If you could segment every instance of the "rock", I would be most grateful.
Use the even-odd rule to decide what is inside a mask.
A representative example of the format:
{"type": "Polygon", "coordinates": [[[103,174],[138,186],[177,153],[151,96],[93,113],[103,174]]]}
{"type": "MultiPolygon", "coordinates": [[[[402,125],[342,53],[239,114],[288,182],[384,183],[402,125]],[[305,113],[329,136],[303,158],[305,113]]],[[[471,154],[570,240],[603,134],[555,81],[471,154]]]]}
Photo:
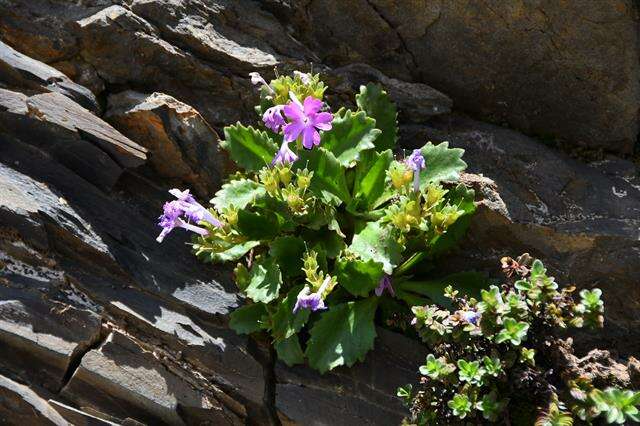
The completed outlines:
{"type": "Polygon", "coordinates": [[[367,356],[366,360],[349,369],[341,367],[323,375],[303,366],[288,368],[278,361],[276,365],[276,407],[281,417],[294,424],[315,425],[350,425],[359,424],[398,425],[407,413],[400,400],[395,396],[397,387],[416,381],[418,368],[424,361],[429,351],[420,343],[393,332],[378,328],[375,348],[367,356]]]}
{"type": "Polygon", "coordinates": [[[27,386],[15,382],[4,376],[0,376],[0,416],[5,424],[12,425],[18,425],[51,426],[71,426],[57,411],[35,392],[27,386]]]}
{"type": "Polygon", "coordinates": [[[85,108],[95,112],[99,112],[99,107],[93,94],[87,88],[75,83],[65,75],[56,69],[20,53],[0,41],[0,84],[10,87],[19,88],[30,93],[56,92],[65,95],[85,108]]]}
{"type": "Polygon", "coordinates": [[[6,351],[0,362],[13,371],[25,371],[26,376],[37,374],[39,384],[54,391],[59,389],[72,362],[88,348],[97,341],[100,335],[100,318],[91,312],[77,309],[65,304],[48,301],[34,292],[0,287],[0,341],[6,351]]]}
{"type": "Polygon", "coordinates": [[[514,3],[507,6],[496,0],[481,3],[460,1],[445,2],[389,0],[319,0],[295,3],[296,12],[291,19],[297,30],[296,35],[320,55],[322,62],[333,67],[356,62],[365,62],[394,77],[427,83],[451,96],[457,107],[481,117],[509,125],[527,133],[564,140],[572,144],[627,154],[632,152],[638,133],[637,107],[640,97],[638,49],[628,47],[638,45],[637,6],[630,0],[603,2],[578,1],[567,5],[551,1],[514,3]]]}
{"type": "Polygon", "coordinates": [[[388,93],[392,101],[397,105],[400,119],[406,123],[423,123],[430,117],[451,112],[452,102],[449,97],[425,84],[408,82],[388,77],[378,70],[365,64],[353,64],[328,71],[328,82],[332,92],[339,92],[342,96],[341,103],[353,101],[355,94],[359,93],[361,85],[365,85],[371,82],[380,84],[388,93]]]}
{"type": "Polygon", "coordinates": [[[39,94],[28,97],[21,93],[0,89],[0,131],[44,150],[89,181],[103,188],[113,187],[125,168],[137,167],[146,161],[146,150],[121,134],[105,122],[65,96],[55,92],[39,94]]]}
{"type": "Polygon", "coordinates": [[[115,426],[118,424],[111,421],[103,419],[55,400],[49,400],[49,404],[69,422],[75,426],[115,426]]]}
{"type": "Polygon", "coordinates": [[[218,146],[218,137],[215,132],[195,109],[167,95],[160,93],[146,95],[132,91],[128,91],[109,96],[109,108],[105,118],[125,135],[141,144],[151,152],[150,162],[160,176],[188,184],[199,196],[209,198],[220,186],[224,169],[223,157],[218,146]]]}
{"type": "Polygon", "coordinates": [[[130,416],[142,422],[163,422],[167,424],[180,425],[188,421],[188,415],[183,419],[183,412],[206,412],[213,424],[241,424],[240,419],[225,409],[209,396],[193,387],[156,360],[152,353],[145,352],[131,340],[119,333],[113,333],[99,349],[91,351],[84,356],[80,365],[69,382],[62,391],[62,395],[80,405],[97,406],[108,412],[123,418],[130,416]]]}
{"type": "Polygon", "coordinates": [[[590,345],[617,349],[622,356],[637,353],[640,347],[632,342],[640,342],[637,333],[640,317],[628,301],[640,299],[638,257],[640,250],[640,190],[635,180],[638,173],[629,170],[621,175],[612,174],[605,168],[609,160],[586,166],[518,132],[460,117],[433,122],[432,127],[408,126],[403,129],[401,139],[407,148],[418,147],[428,140],[436,142],[447,140],[453,146],[466,149],[464,159],[469,165],[469,171],[484,174],[496,182],[493,189],[476,180],[476,187],[489,202],[483,202],[473,220],[467,240],[457,251],[459,257],[448,258],[443,270],[460,270],[476,268],[495,272],[499,270],[497,262],[500,257],[528,252],[544,261],[557,274],[559,282],[584,288],[600,287],[603,291],[605,306],[605,331],[597,333],[587,333],[575,342],[579,350],[590,345]]]}

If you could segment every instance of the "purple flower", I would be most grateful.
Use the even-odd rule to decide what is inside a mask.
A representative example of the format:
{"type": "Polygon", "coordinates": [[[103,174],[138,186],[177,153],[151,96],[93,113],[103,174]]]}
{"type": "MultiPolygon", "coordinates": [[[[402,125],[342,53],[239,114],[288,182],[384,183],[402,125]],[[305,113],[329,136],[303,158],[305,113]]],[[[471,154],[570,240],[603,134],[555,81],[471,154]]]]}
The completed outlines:
{"type": "Polygon", "coordinates": [[[295,313],[301,308],[313,311],[327,309],[322,298],[325,291],[331,282],[331,277],[327,276],[318,290],[318,291],[312,293],[309,287],[305,286],[298,294],[296,303],[293,309],[293,313],[295,313]]]}
{"type": "Polygon", "coordinates": [[[248,74],[251,78],[251,83],[254,85],[258,85],[260,84],[267,88],[271,93],[275,93],[274,91],[264,79],[258,72],[252,72],[248,74]]]}
{"type": "Polygon", "coordinates": [[[311,149],[320,144],[320,135],[318,130],[331,130],[333,117],[331,113],[327,112],[319,112],[323,105],[322,101],[309,96],[305,99],[302,105],[292,92],[290,94],[292,101],[284,107],[284,114],[292,121],[284,127],[284,140],[287,142],[295,141],[302,134],[302,144],[307,149],[311,149]]]}
{"type": "Polygon", "coordinates": [[[480,315],[478,312],[474,311],[463,311],[462,310],[461,315],[464,320],[469,323],[477,326],[480,315]]]}
{"type": "Polygon", "coordinates": [[[310,84],[311,80],[311,78],[310,74],[301,72],[296,70],[297,71],[293,71],[293,73],[294,75],[299,77],[303,84],[307,85],[310,84]]]}
{"type": "Polygon", "coordinates": [[[296,313],[300,308],[305,309],[309,309],[312,311],[326,309],[324,302],[319,292],[311,293],[309,289],[306,285],[300,292],[297,297],[296,303],[293,309],[293,313],[296,313]]]}
{"type": "Polygon", "coordinates": [[[296,161],[298,157],[289,147],[289,142],[283,142],[279,150],[272,161],[272,165],[277,165],[290,164],[296,161]]]}
{"type": "Polygon", "coordinates": [[[285,105],[277,105],[268,109],[263,115],[262,119],[266,127],[277,133],[280,129],[280,128],[286,124],[282,113],[285,105]]]}
{"type": "Polygon", "coordinates": [[[190,193],[189,190],[181,191],[177,189],[173,189],[168,192],[175,196],[179,202],[185,216],[189,220],[196,222],[205,221],[216,227],[220,227],[222,226],[221,222],[212,215],[210,211],[196,201],[190,193]]]}
{"type": "Polygon", "coordinates": [[[411,155],[405,159],[405,164],[410,167],[413,171],[414,175],[413,188],[414,192],[419,192],[420,188],[420,170],[425,169],[426,165],[425,160],[422,154],[420,149],[414,149],[411,155]]]}
{"type": "Polygon", "coordinates": [[[392,286],[391,277],[390,275],[385,274],[381,279],[375,291],[376,296],[381,297],[386,288],[391,295],[391,296],[395,296],[395,292],[392,286]]]}
{"type": "Polygon", "coordinates": [[[204,227],[196,226],[187,221],[198,222],[205,221],[216,227],[223,225],[205,208],[197,202],[189,192],[189,190],[181,191],[177,189],[173,189],[168,191],[177,198],[175,200],[165,203],[163,207],[163,213],[159,218],[158,225],[163,228],[156,240],[160,243],[174,228],[182,228],[201,235],[208,235],[208,231],[204,227]],[[188,221],[183,220],[181,216],[184,216],[188,221]]]}

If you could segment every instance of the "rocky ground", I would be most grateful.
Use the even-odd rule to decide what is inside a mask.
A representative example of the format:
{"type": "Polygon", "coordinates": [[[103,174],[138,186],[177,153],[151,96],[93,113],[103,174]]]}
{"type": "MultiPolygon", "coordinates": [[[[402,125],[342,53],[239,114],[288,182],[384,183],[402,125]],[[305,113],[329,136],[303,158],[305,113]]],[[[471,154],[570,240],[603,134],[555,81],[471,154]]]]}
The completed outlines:
{"type": "Polygon", "coordinates": [[[264,343],[236,335],[228,326],[228,314],[241,303],[225,268],[198,263],[188,250],[186,235],[176,233],[158,246],[155,222],[170,187],[190,186],[206,200],[231,168],[217,144],[221,127],[233,121],[255,119],[251,108],[256,98],[246,74],[314,68],[334,87],[329,98],[333,104],[348,101],[361,83],[374,80],[385,85],[401,110],[402,142],[406,148],[444,139],[465,150],[470,173],[463,178],[477,189],[479,210],[461,248],[441,265],[442,272],[475,269],[495,274],[499,257],[526,251],[545,260],[563,282],[605,290],[606,328],[597,335],[573,335],[580,357],[571,361],[585,372],[640,387],[640,309],[640,180],[637,166],[627,159],[637,141],[639,88],[637,10],[631,1],[574,2],[561,9],[555,1],[527,2],[505,9],[500,2],[359,0],[252,1],[144,0],[0,0],[0,345],[0,424],[306,424],[397,424],[405,411],[394,396],[396,386],[411,381],[426,352],[417,342],[380,328],[375,349],[363,364],[321,376],[304,367],[290,368],[276,362],[264,343]],[[576,160],[549,145],[551,139],[568,146],[600,150],[597,161],[576,160]],[[512,127],[507,128],[471,119],[467,115],[512,127]]]}

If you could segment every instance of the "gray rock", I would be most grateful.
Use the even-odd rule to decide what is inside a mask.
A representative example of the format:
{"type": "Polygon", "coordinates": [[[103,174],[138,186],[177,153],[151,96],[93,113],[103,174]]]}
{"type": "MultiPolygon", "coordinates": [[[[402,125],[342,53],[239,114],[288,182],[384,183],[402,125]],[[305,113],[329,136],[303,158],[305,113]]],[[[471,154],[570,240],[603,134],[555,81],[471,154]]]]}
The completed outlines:
{"type": "Polygon", "coordinates": [[[48,402],[27,386],[15,382],[4,376],[0,376],[0,417],[4,424],[11,425],[58,426],[71,426],[48,402]]]}
{"type": "Polygon", "coordinates": [[[365,361],[350,368],[341,367],[322,375],[304,366],[289,368],[280,363],[276,363],[276,406],[280,416],[295,424],[314,425],[349,425],[360,424],[397,425],[407,413],[400,400],[395,396],[397,387],[415,381],[417,376],[417,367],[423,363],[428,351],[422,344],[396,333],[379,328],[374,350],[368,354],[365,361]]]}
{"type": "Polygon", "coordinates": [[[384,87],[392,101],[397,104],[400,121],[407,123],[423,123],[431,117],[451,112],[452,102],[449,97],[425,84],[408,82],[388,77],[378,70],[365,64],[353,64],[328,71],[328,82],[332,92],[338,92],[342,95],[341,103],[353,101],[355,94],[359,93],[361,85],[365,85],[370,82],[378,83],[384,87]]]}
{"type": "Polygon", "coordinates": [[[146,162],[146,150],[121,134],[108,124],[65,96],[55,92],[39,94],[28,97],[21,93],[0,89],[0,131],[6,135],[10,135],[44,150],[86,179],[104,188],[111,188],[116,183],[124,168],[136,167],[146,162]]]}
{"type": "Polygon", "coordinates": [[[127,91],[109,96],[107,113],[105,119],[128,137],[147,148],[151,153],[150,162],[159,175],[178,182],[185,183],[200,196],[208,199],[220,187],[224,170],[224,157],[218,145],[218,136],[215,132],[195,109],[167,95],[160,93],[147,95],[131,91],[127,91]]]}
{"type": "Polygon", "coordinates": [[[519,2],[507,5],[498,0],[483,2],[450,1],[446,2],[391,0],[319,0],[294,3],[297,10],[292,19],[299,37],[321,56],[322,62],[332,66],[364,61],[393,77],[424,82],[450,95],[457,107],[493,121],[504,122],[527,133],[565,140],[573,144],[631,154],[638,134],[637,106],[640,100],[637,5],[629,0],[618,0],[606,2],[580,1],[563,4],[552,1],[519,2]]]}
{"type": "Polygon", "coordinates": [[[75,83],[64,74],[52,67],[18,52],[6,44],[0,41],[0,84],[10,87],[17,87],[34,93],[55,92],[67,96],[85,108],[95,112],[99,112],[99,107],[93,94],[87,88],[75,83]]]}
{"type": "Polygon", "coordinates": [[[629,162],[615,174],[607,166],[612,160],[586,165],[552,149],[531,138],[514,131],[460,117],[433,122],[433,127],[409,126],[403,130],[401,139],[407,148],[419,146],[430,140],[436,142],[447,140],[453,146],[465,149],[465,160],[469,165],[469,171],[483,174],[495,181],[495,185],[476,179],[468,182],[476,187],[484,199],[473,221],[466,243],[458,251],[458,257],[447,258],[442,270],[456,270],[477,268],[495,272],[499,270],[497,261],[500,257],[528,252],[549,264],[562,282],[585,288],[598,287],[603,290],[605,302],[605,328],[603,332],[585,334],[576,344],[581,350],[589,344],[615,348],[625,356],[639,351],[637,330],[640,318],[635,310],[628,308],[628,301],[640,298],[640,292],[636,284],[639,280],[640,226],[640,188],[636,181],[638,173],[629,162]]]}
{"type": "Polygon", "coordinates": [[[91,414],[75,408],[56,400],[49,400],[49,404],[68,421],[75,426],[117,426],[118,424],[111,421],[100,418],[91,414]]]}
{"type": "Polygon", "coordinates": [[[80,365],[69,382],[62,391],[62,395],[81,406],[85,405],[96,406],[107,412],[123,417],[130,417],[143,422],[161,422],[173,425],[182,425],[189,421],[189,412],[205,411],[213,424],[241,424],[240,419],[223,407],[209,395],[193,387],[156,360],[152,353],[146,352],[133,341],[118,332],[111,334],[105,343],[97,350],[91,351],[84,356],[80,365]]]}
{"type": "Polygon", "coordinates": [[[49,301],[36,292],[0,287],[0,342],[6,351],[0,362],[12,371],[24,371],[26,376],[32,378],[36,374],[41,385],[55,391],[61,387],[67,371],[76,358],[97,341],[100,335],[100,318],[91,312],[76,309],[68,305],[49,301]]]}

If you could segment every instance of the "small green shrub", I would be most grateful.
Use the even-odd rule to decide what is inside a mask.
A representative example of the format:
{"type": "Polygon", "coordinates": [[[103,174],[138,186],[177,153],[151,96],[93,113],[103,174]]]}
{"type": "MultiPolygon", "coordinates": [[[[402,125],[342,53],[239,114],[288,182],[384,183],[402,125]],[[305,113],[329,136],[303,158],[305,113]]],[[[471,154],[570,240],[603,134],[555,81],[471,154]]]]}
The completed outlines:
{"type": "Polygon", "coordinates": [[[420,336],[432,351],[419,369],[422,377],[418,388],[409,386],[398,389],[398,394],[410,408],[411,416],[405,423],[426,424],[453,424],[461,420],[476,422],[495,422],[507,416],[532,421],[530,408],[537,404],[543,408],[537,415],[536,425],[572,425],[574,417],[589,422],[600,416],[608,422],[621,424],[639,420],[640,393],[612,388],[599,391],[584,377],[565,382],[550,356],[554,330],[570,327],[601,327],[603,322],[603,305],[600,289],[581,290],[578,301],[573,298],[574,288],[559,289],[553,277],[549,276],[542,262],[524,255],[516,260],[505,258],[502,263],[508,279],[503,285],[481,290],[479,299],[468,297],[449,287],[443,291],[454,309],[448,310],[435,305],[417,306],[412,308],[415,316],[413,322],[420,336]]]}

